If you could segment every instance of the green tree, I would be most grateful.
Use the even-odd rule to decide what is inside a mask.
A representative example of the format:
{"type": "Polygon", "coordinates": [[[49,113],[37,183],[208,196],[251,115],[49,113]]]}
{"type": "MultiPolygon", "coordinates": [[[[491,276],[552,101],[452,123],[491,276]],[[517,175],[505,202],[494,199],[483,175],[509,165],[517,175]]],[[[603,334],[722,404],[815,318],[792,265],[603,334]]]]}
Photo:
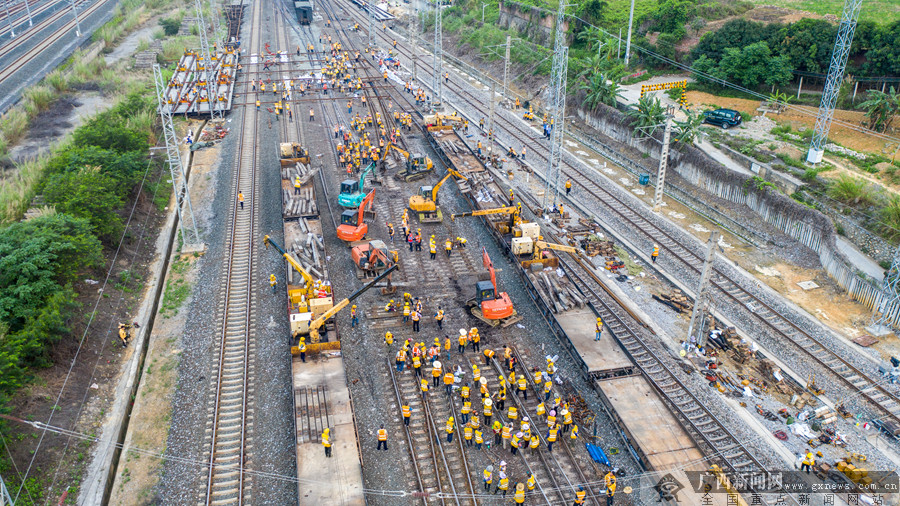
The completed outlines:
{"type": "MultiPolygon", "coordinates": [[[[718,79],[726,80],[748,88],[754,88],[764,83],[773,86],[788,83],[792,77],[791,69],[787,57],[781,56],[773,56],[771,51],[765,42],[760,41],[741,48],[734,47],[726,49],[718,64],[710,57],[703,55],[694,62],[694,68],[698,71],[707,73],[718,79]]],[[[705,78],[699,74],[695,74],[699,78],[705,78]]]]}
{"type": "Polygon", "coordinates": [[[147,167],[147,159],[144,153],[137,151],[130,151],[122,153],[94,146],[71,146],[49,160],[47,167],[49,175],[72,172],[92,167],[99,167],[102,173],[110,175],[120,183],[119,192],[130,190],[131,186],[147,167]]]}
{"type": "Polygon", "coordinates": [[[666,0],[659,4],[655,10],[651,15],[655,22],[654,28],[663,33],[675,33],[681,30],[683,38],[684,26],[688,19],[689,12],[691,7],[691,2],[684,0],[666,0]]]}
{"type": "Polygon", "coordinates": [[[94,146],[119,152],[136,151],[146,152],[149,146],[146,136],[126,128],[120,116],[115,115],[108,111],[98,115],[93,119],[75,130],[73,134],[73,144],[77,146],[94,146]]]}
{"type": "Polygon", "coordinates": [[[60,174],[50,177],[44,190],[44,195],[47,202],[55,206],[57,211],[88,220],[99,238],[109,242],[117,239],[123,229],[121,219],[116,213],[123,205],[123,199],[117,191],[118,183],[112,176],[103,173],[97,168],[87,168],[79,171],[60,174]]]}
{"type": "Polygon", "coordinates": [[[169,36],[173,36],[177,35],[181,25],[181,21],[177,19],[173,18],[163,18],[159,20],[159,25],[163,28],[165,35],[169,36]]]}
{"type": "Polygon", "coordinates": [[[701,125],[703,124],[704,116],[700,111],[694,111],[689,108],[684,111],[686,116],[684,120],[674,120],[674,138],[677,143],[683,145],[688,144],[692,144],[699,134],[701,125]]]}
{"type": "Polygon", "coordinates": [[[102,246],[93,234],[89,223],[85,220],[62,214],[51,214],[12,224],[0,230],[0,322],[7,324],[13,333],[21,330],[29,318],[33,318],[51,295],[59,291],[61,286],[71,283],[85,270],[102,264],[102,246]]]}
{"type": "Polygon", "coordinates": [[[830,56],[838,28],[827,21],[807,18],[783,27],[779,32],[771,47],[781,55],[787,57],[792,68],[808,72],[821,73],[827,71],[830,56]]]}
{"type": "Polygon", "coordinates": [[[866,110],[865,115],[869,121],[869,128],[873,130],[885,132],[890,126],[896,114],[900,114],[900,96],[892,85],[886,93],[879,90],[869,90],[867,93],[867,100],[859,104],[858,108],[866,110]]]}
{"type": "Polygon", "coordinates": [[[15,333],[11,338],[20,342],[19,351],[20,357],[24,364],[34,367],[47,367],[52,365],[49,355],[50,346],[58,342],[62,337],[70,332],[69,320],[75,315],[75,310],[81,306],[77,301],[77,295],[69,284],[50,295],[47,299],[25,322],[23,329],[15,333]]]}
{"type": "Polygon", "coordinates": [[[777,34],[783,25],[773,23],[768,25],[739,18],[727,22],[717,30],[706,33],[701,38],[697,46],[693,49],[691,54],[694,61],[705,55],[712,61],[717,62],[723,57],[726,49],[731,48],[742,48],[757,42],[769,40],[777,34]]]}
{"type": "Polygon", "coordinates": [[[665,109],[658,98],[651,94],[646,94],[635,104],[631,104],[624,113],[632,120],[631,125],[633,130],[632,135],[635,135],[641,128],[642,135],[652,135],[665,121],[665,109]]]}
{"type": "Polygon", "coordinates": [[[617,99],[621,94],[620,87],[617,80],[608,78],[605,73],[591,75],[588,81],[579,83],[579,89],[586,91],[586,95],[584,101],[584,105],[593,111],[601,103],[615,108],[617,99]]]}

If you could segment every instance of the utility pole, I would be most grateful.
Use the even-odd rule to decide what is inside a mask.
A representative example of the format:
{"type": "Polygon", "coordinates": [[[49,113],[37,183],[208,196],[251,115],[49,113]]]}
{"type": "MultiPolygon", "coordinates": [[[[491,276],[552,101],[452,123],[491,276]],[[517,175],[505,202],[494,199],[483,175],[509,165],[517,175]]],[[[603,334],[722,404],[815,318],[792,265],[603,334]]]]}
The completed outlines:
{"type": "Polygon", "coordinates": [[[543,209],[555,208],[559,194],[559,187],[558,183],[562,160],[563,148],[566,92],[568,55],[568,48],[565,44],[565,34],[563,27],[565,3],[560,0],[557,16],[553,63],[550,82],[551,86],[551,110],[553,121],[551,128],[550,153],[548,158],[547,183],[542,205],[543,209]]]}
{"type": "Polygon", "coordinates": [[[625,57],[624,62],[626,66],[629,64],[630,56],[630,49],[632,33],[632,25],[633,21],[635,0],[631,0],[628,28],[626,46],[625,57]]]}
{"type": "Polygon", "coordinates": [[[190,199],[184,168],[180,154],[179,141],[175,131],[172,119],[172,106],[166,97],[167,84],[163,77],[159,64],[154,64],[153,68],[158,105],[166,146],[166,159],[176,198],[176,210],[182,230],[184,244],[201,245],[190,199]],[[190,224],[186,223],[189,218],[190,224]]]}
{"type": "Polygon", "coordinates": [[[76,6],[75,5],[75,0],[70,0],[70,3],[73,11],[76,24],[76,37],[81,37],[82,33],[80,29],[80,23],[76,6]]]}
{"type": "Polygon", "coordinates": [[[509,100],[508,81],[509,69],[510,65],[511,47],[511,36],[507,34],[506,43],[504,66],[503,89],[502,95],[505,100],[509,100]]]}
{"type": "Polygon", "coordinates": [[[9,0],[4,1],[4,6],[6,11],[6,15],[8,23],[10,30],[10,38],[15,38],[16,34],[15,34],[11,16],[10,15],[8,7],[9,0]]]}
{"type": "MultiPolygon", "coordinates": [[[[200,46],[200,59],[197,63],[197,78],[201,83],[205,81],[206,95],[211,120],[222,117],[222,111],[217,111],[218,101],[216,90],[218,86],[215,70],[215,63],[212,58],[210,51],[209,42],[207,36],[207,28],[202,11],[202,6],[200,0],[195,0],[195,8],[197,15],[197,21],[199,30],[200,46]]],[[[201,112],[198,104],[198,114],[201,112]]]]}
{"type": "Polygon", "coordinates": [[[412,82],[415,83],[417,79],[417,41],[418,19],[418,9],[414,9],[414,14],[412,17],[411,26],[409,30],[409,42],[411,49],[412,73],[412,82]]]}
{"type": "Polygon", "coordinates": [[[25,4],[26,12],[28,17],[29,27],[33,26],[32,16],[30,11],[30,7],[28,3],[28,0],[23,0],[24,4],[25,4]]]}
{"type": "Polygon", "coordinates": [[[619,29],[619,33],[617,41],[617,59],[621,59],[621,44],[622,38],[621,40],[622,31],[621,26],[619,29]]]}
{"type": "Polygon", "coordinates": [[[666,120],[657,177],[657,181],[654,198],[653,211],[658,213],[662,203],[664,192],[665,177],[666,173],[670,139],[674,115],[673,107],[669,106],[667,109],[666,120]]]}
{"type": "Polygon", "coordinates": [[[368,18],[368,46],[370,49],[374,47],[374,13],[373,4],[374,0],[368,0],[367,4],[368,18]]]}
{"type": "Polygon", "coordinates": [[[845,0],[843,12],[832,54],[830,65],[817,117],[814,134],[808,151],[807,162],[815,164],[821,162],[833,117],[836,102],[846,66],[861,7],[862,0],[845,0]]]}
{"type": "Polygon", "coordinates": [[[491,81],[489,110],[488,129],[488,141],[487,145],[488,159],[491,159],[492,150],[494,142],[494,126],[495,104],[495,91],[496,81],[492,79],[491,81]]]}
{"type": "Polygon", "coordinates": [[[442,7],[440,4],[441,0],[434,0],[435,12],[434,42],[433,59],[433,81],[432,92],[433,90],[432,104],[433,108],[442,106],[442,7]]]}
{"type": "Polygon", "coordinates": [[[219,35],[220,27],[216,0],[209,0],[210,7],[212,20],[213,36],[212,42],[214,46],[213,56],[216,56],[217,48],[219,41],[219,35]]]}
{"type": "Polygon", "coordinates": [[[696,341],[698,346],[704,346],[706,339],[706,332],[704,332],[706,324],[706,316],[709,310],[710,296],[710,281],[713,261],[715,257],[715,251],[719,238],[719,230],[713,230],[710,235],[708,243],[707,253],[704,262],[703,268],[701,272],[700,285],[695,299],[688,331],[688,341],[693,343],[693,338],[698,334],[696,341]]]}

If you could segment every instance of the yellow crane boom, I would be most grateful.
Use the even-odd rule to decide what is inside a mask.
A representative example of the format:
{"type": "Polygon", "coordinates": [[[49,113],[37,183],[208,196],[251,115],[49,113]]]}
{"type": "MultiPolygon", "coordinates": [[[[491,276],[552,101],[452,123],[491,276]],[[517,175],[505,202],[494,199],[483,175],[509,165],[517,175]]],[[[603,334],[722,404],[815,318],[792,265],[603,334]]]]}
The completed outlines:
{"type": "Polygon", "coordinates": [[[536,241],[535,245],[537,249],[548,249],[561,251],[566,252],[572,254],[577,254],[577,249],[571,246],[552,243],[548,243],[544,241],[536,241]]]}
{"type": "Polygon", "coordinates": [[[319,343],[319,330],[325,323],[353,301],[381,280],[389,275],[399,267],[396,263],[388,268],[378,276],[348,297],[342,300],[336,304],[330,309],[314,320],[309,325],[310,342],[314,343],[319,343]]]}
{"type": "Polygon", "coordinates": [[[264,243],[267,248],[270,244],[276,248],[282,255],[285,259],[296,271],[300,273],[303,278],[306,282],[306,287],[309,291],[313,286],[314,280],[310,274],[290,255],[268,235],[264,235],[264,243]]]}
{"type": "Polygon", "coordinates": [[[519,209],[515,206],[509,206],[505,207],[477,210],[469,212],[451,214],[451,219],[454,220],[461,217],[480,216],[498,214],[517,214],[519,209]]]}

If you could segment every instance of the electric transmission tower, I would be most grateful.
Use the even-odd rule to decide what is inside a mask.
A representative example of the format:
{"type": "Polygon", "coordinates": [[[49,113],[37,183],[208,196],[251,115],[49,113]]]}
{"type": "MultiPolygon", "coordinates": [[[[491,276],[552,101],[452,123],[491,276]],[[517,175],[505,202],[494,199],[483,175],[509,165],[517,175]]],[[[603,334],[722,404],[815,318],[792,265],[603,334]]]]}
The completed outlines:
{"type": "Polygon", "coordinates": [[[703,346],[706,340],[706,335],[705,328],[707,323],[706,319],[711,301],[710,288],[710,282],[713,263],[719,238],[719,230],[713,230],[708,240],[708,247],[707,252],[701,273],[700,284],[695,299],[688,330],[688,338],[689,342],[696,342],[699,346],[703,346]]]}
{"type": "Polygon", "coordinates": [[[550,155],[548,160],[547,181],[542,207],[546,209],[551,206],[555,208],[559,194],[559,187],[558,183],[563,151],[565,109],[568,57],[568,48],[565,44],[565,33],[563,27],[565,3],[560,1],[557,17],[553,60],[550,84],[550,110],[552,121],[550,144],[550,155]]]}
{"type": "MultiPolygon", "coordinates": [[[[195,0],[195,7],[197,14],[197,21],[199,30],[200,46],[200,59],[197,63],[197,79],[201,81],[205,81],[206,95],[211,119],[222,118],[222,112],[218,108],[218,98],[215,91],[217,87],[216,74],[214,71],[215,64],[211,56],[207,32],[207,27],[203,15],[201,1],[195,0]]],[[[200,110],[198,105],[198,115],[200,110]]]]}
{"type": "Polygon", "coordinates": [[[415,3],[412,3],[414,12],[411,18],[411,25],[409,29],[409,42],[411,49],[412,83],[414,84],[417,79],[417,42],[418,20],[419,13],[415,3]]]}
{"type": "Polygon", "coordinates": [[[843,12],[833,51],[815,127],[814,133],[807,156],[807,162],[815,164],[821,162],[830,127],[832,121],[836,102],[846,66],[861,7],[862,0],[845,0],[843,12]]]}
{"type": "Polygon", "coordinates": [[[508,91],[508,80],[510,63],[511,49],[511,36],[507,34],[505,48],[504,70],[503,85],[503,89],[502,94],[503,100],[509,101],[508,91]]]}
{"type": "Polygon", "coordinates": [[[153,68],[158,104],[166,146],[166,159],[176,198],[176,209],[182,229],[184,243],[199,245],[200,241],[196,223],[194,217],[179,147],[179,141],[175,131],[172,119],[172,108],[166,97],[167,83],[164,78],[159,65],[154,63],[153,68]],[[186,231],[191,233],[192,237],[188,235],[186,231]]]}
{"type": "MultiPolygon", "coordinates": [[[[220,28],[218,12],[217,5],[217,0],[209,0],[210,10],[211,10],[212,24],[213,33],[212,42],[216,49],[220,41],[219,37],[220,35],[220,28]]],[[[213,52],[216,53],[215,49],[213,52]]]]}
{"type": "Polygon", "coordinates": [[[374,0],[369,0],[366,5],[367,5],[368,17],[368,45],[369,49],[374,48],[374,32],[375,28],[374,17],[374,10],[373,6],[374,0]]]}
{"type": "Polygon", "coordinates": [[[878,334],[889,329],[894,321],[893,309],[900,303],[900,248],[899,246],[894,255],[891,266],[885,273],[882,283],[882,289],[881,298],[874,308],[872,320],[873,334],[878,334]]]}
{"type": "Polygon", "coordinates": [[[435,10],[434,45],[433,56],[433,68],[434,70],[432,88],[434,96],[432,98],[432,105],[436,107],[441,105],[442,101],[442,11],[441,0],[434,0],[435,10]]]}

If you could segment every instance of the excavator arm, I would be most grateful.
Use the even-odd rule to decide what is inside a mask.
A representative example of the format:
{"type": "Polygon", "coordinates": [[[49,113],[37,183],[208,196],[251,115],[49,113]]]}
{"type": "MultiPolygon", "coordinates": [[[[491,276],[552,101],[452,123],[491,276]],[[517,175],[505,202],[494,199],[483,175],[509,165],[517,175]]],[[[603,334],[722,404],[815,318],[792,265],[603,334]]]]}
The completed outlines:
{"type": "Polygon", "coordinates": [[[360,176],[359,183],[359,188],[360,192],[364,192],[364,185],[365,179],[368,174],[373,172],[375,168],[375,163],[373,162],[362,171],[360,176]]]}
{"type": "Polygon", "coordinates": [[[514,206],[509,206],[505,207],[479,210],[463,213],[451,214],[451,219],[454,220],[457,218],[462,217],[478,216],[498,214],[515,214],[518,212],[518,208],[514,206]]]}
{"type": "Polygon", "coordinates": [[[389,275],[399,267],[395,263],[371,281],[345,299],[341,300],[330,309],[314,320],[309,325],[310,342],[317,343],[319,340],[319,330],[325,323],[353,301],[377,283],[389,275]]]}
{"type": "Polygon", "coordinates": [[[357,226],[361,225],[364,221],[364,215],[367,208],[373,204],[375,193],[375,188],[373,188],[363,200],[360,205],[358,211],[358,217],[357,226]]]}
{"type": "Polygon", "coordinates": [[[264,235],[264,243],[267,248],[270,244],[275,247],[275,248],[296,271],[299,272],[306,282],[308,288],[314,281],[311,275],[298,263],[294,259],[291,255],[290,255],[268,235],[264,235]]]}
{"type": "Polygon", "coordinates": [[[448,171],[446,175],[433,187],[432,192],[432,201],[437,203],[437,198],[438,192],[442,185],[446,182],[448,178],[452,175],[463,180],[468,180],[467,178],[452,168],[448,167],[448,171]]]}
{"type": "Polygon", "coordinates": [[[577,254],[577,249],[571,246],[549,243],[542,241],[536,241],[535,244],[537,249],[549,249],[566,252],[575,255],[577,254]]]}

